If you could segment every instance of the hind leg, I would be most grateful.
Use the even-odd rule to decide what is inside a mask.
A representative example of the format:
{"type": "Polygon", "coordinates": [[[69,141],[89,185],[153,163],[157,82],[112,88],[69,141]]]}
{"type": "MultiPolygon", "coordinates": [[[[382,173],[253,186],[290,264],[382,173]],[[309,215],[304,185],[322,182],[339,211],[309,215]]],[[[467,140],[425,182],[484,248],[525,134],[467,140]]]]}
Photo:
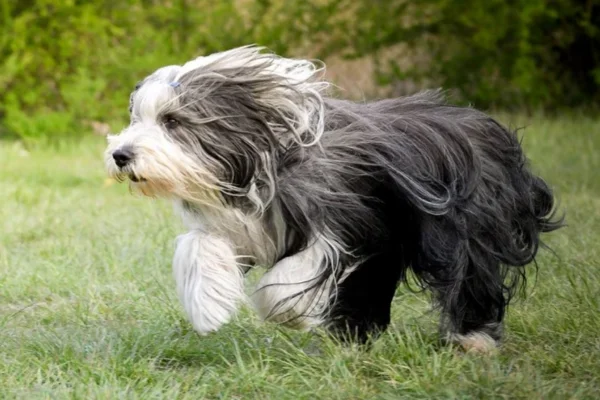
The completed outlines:
{"type": "Polygon", "coordinates": [[[360,264],[339,284],[336,299],[333,304],[327,325],[332,332],[343,341],[363,343],[367,342],[369,338],[374,338],[386,330],[390,322],[391,312],[391,304],[399,281],[404,274],[404,269],[398,263],[391,253],[373,256],[360,264]]]}
{"type": "Polygon", "coordinates": [[[441,332],[444,339],[452,343],[460,345],[464,350],[485,353],[495,350],[502,335],[502,325],[506,304],[503,281],[499,264],[495,261],[478,258],[467,257],[464,261],[453,264],[442,265],[430,264],[424,269],[417,271],[429,283],[442,310],[441,332]]]}
{"type": "Polygon", "coordinates": [[[470,276],[448,291],[440,290],[440,301],[444,305],[442,324],[442,331],[447,341],[460,345],[464,350],[485,353],[495,350],[502,336],[502,325],[504,314],[505,302],[500,279],[489,277],[490,281],[484,281],[475,276],[470,276]]]}

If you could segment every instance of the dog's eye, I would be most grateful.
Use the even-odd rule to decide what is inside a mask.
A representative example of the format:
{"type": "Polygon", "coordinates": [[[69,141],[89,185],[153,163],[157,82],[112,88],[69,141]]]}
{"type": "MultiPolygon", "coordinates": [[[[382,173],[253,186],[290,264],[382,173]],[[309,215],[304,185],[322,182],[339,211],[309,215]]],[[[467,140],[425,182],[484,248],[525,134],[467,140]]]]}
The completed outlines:
{"type": "Polygon", "coordinates": [[[176,120],[176,119],[169,117],[167,118],[165,118],[164,122],[163,122],[166,129],[171,130],[177,128],[179,125],[179,121],[176,120]]]}

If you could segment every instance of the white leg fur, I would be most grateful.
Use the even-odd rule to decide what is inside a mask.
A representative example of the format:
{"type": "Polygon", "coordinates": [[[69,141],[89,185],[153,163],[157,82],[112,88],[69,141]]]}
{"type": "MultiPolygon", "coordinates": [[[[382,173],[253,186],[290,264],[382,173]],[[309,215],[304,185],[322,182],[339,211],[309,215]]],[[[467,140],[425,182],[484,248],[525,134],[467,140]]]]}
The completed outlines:
{"type": "Polygon", "coordinates": [[[236,257],[230,244],[225,240],[198,230],[193,230],[178,237],[173,263],[173,271],[180,300],[193,327],[199,334],[206,334],[217,329],[230,320],[244,297],[244,291],[243,274],[236,262],[236,257]]]}
{"type": "Polygon", "coordinates": [[[469,352],[483,354],[489,354],[494,353],[498,349],[496,341],[488,334],[484,332],[473,332],[465,335],[457,334],[452,334],[449,338],[451,342],[459,345],[464,351],[469,352]]]}
{"type": "Polygon", "coordinates": [[[288,327],[303,330],[307,330],[323,322],[322,315],[326,310],[331,294],[331,279],[322,286],[314,288],[303,294],[281,303],[286,298],[308,288],[315,283],[313,279],[319,276],[326,255],[320,245],[314,245],[299,253],[281,260],[263,275],[253,296],[253,301],[258,314],[262,319],[284,325],[288,327]]]}

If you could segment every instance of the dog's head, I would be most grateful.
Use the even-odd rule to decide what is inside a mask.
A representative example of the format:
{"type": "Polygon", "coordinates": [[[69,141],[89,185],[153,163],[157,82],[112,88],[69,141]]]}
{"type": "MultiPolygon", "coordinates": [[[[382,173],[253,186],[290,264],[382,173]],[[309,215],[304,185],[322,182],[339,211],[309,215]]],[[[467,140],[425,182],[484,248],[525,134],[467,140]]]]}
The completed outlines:
{"type": "Polygon", "coordinates": [[[259,47],[247,46],[195,59],[181,66],[162,67],[137,84],[130,98],[130,125],[117,135],[109,136],[104,159],[109,175],[120,181],[128,180],[134,191],[150,196],[181,198],[193,202],[213,205],[222,202],[222,194],[233,196],[250,196],[260,182],[272,194],[278,154],[289,145],[312,145],[318,141],[323,131],[323,102],[321,93],[328,85],[317,77],[323,70],[321,65],[309,61],[284,58],[268,53],[263,53],[259,47]]]}

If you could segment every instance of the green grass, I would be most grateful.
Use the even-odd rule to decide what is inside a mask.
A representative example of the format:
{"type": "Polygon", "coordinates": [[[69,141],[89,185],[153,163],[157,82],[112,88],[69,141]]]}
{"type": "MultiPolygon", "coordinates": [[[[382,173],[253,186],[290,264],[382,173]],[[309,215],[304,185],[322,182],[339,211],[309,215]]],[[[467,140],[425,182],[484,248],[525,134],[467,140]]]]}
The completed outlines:
{"type": "Polygon", "coordinates": [[[124,185],[106,185],[102,162],[103,141],[95,139],[57,149],[25,149],[16,142],[0,142],[0,376],[0,398],[107,398],[350,399],[447,398],[485,398],[536,399],[597,398],[600,390],[600,122],[587,119],[534,119],[528,122],[524,143],[536,169],[555,187],[570,226],[546,238],[557,253],[541,252],[537,280],[532,275],[527,297],[511,306],[506,322],[506,342],[499,354],[485,357],[461,354],[458,350],[437,345],[436,314],[429,311],[427,297],[400,288],[394,302],[393,325],[370,351],[341,347],[329,339],[261,324],[250,310],[243,310],[237,319],[216,334],[199,338],[188,326],[175,296],[170,264],[174,238],[183,229],[168,204],[131,196],[124,185]]]}

